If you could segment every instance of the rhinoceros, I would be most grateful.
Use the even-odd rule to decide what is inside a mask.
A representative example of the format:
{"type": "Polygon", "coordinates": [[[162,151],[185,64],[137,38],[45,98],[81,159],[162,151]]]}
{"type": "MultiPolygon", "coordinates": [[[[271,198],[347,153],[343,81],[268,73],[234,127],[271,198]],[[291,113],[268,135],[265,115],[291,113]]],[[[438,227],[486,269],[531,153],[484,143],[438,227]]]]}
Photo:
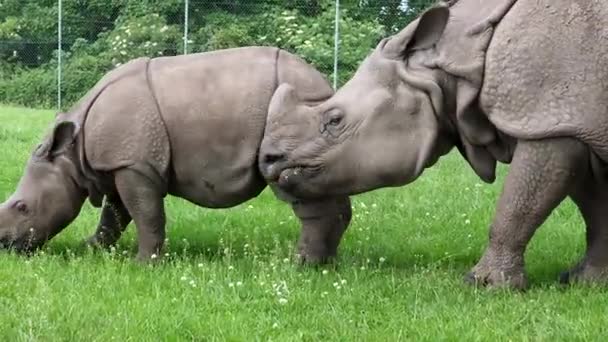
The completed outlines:
{"type": "Polygon", "coordinates": [[[401,186],[412,182],[455,146],[482,180],[489,183],[494,181],[497,162],[511,164],[489,233],[489,243],[482,257],[464,278],[477,286],[524,288],[528,286],[524,263],[524,252],[535,231],[568,195],[576,203],[586,223],[587,253],[577,265],[560,275],[560,282],[608,280],[608,186],[605,181],[608,158],[608,3],[600,0],[459,0],[435,4],[394,36],[382,39],[361,64],[352,78],[328,100],[314,106],[303,103],[290,84],[281,84],[271,99],[265,136],[261,148],[260,159],[264,176],[292,195],[304,198],[353,195],[383,187],[401,186]]]}
{"type": "MultiPolygon", "coordinates": [[[[41,246],[76,218],[87,197],[95,208],[103,205],[99,227],[87,243],[96,246],[110,246],[118,240],[125,227],[133,220],[137,229],[138,247],[137,260],[149,261],[158,257],[165,238],[165,223],[164,198],[168,195],[177,196],[202,207],[223,208],[234,206],[257,196],[267,185],[258,167],[258,154],[264,131],[270,98],[278,85],[285,82],[293,84],[299,97],[312,104],[325,99],[333,94],[333,90],[321,73],[298,57],[283,50],[271,47],[245,47],[179,56],[135,59],[109,72],[69,111],[57,114],[53,125],[40,145],[32,152],[16,190],[0,207],[0,244],[21,251],[31,251],[41,246]]],[[[278,198],[290,203],[302,226],[297,252],[302,260],[313,263],[324,262],[335,256],[339,241],[351,218],[351,205],[347,195],[309,201],[296,199],[273,188],[278,198]]]]}

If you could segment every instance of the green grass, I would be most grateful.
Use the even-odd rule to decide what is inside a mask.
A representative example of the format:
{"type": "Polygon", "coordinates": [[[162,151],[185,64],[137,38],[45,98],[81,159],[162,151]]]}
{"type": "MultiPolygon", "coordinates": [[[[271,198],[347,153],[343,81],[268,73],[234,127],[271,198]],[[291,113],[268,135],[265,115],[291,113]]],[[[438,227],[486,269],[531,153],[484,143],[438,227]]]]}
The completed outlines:
{"type": "MultiPolygon", "coordinates": [[[[492,185],[482,185],[458,154],[453,152],[411,186],[377,191],[354,197],[354,219],[340,247],[340,258],[337,267],[299,267],[288,260],[299,233],[295,219],[288,206],[274,199],[270,191],[240,206],[224,210],[203,209],[173,197],[167,200],[169,242],[164,263],[156,267],[142,267],[132,261],[136,244],[132,225],[114,252],[96,253],[80,248],[80,242],[94,231],[99,212],[87,204],[76,221],[31,258],[0,253],[0,337],[8,341],[108,341],[209,340],[336,341],[455,340],[477,341],[514,340],[602,340],[607,334],[608,298],[602,288],[579,286],[564,288],[555,283],[559,272],[578,260],[584,249],[583,222],[571,201],[564,202],[536,234],[526,254],[532,289],[524,293],[470,288],[461,281],[463,276],[476,262],[486,245],[488,227],[506,170],[501,166],[499,181],[492,185]]],[[[52,112],[2,107],[0,111],[0,196],[3,200],[13,191],[29,153],[52,121],[52,112]]]]}

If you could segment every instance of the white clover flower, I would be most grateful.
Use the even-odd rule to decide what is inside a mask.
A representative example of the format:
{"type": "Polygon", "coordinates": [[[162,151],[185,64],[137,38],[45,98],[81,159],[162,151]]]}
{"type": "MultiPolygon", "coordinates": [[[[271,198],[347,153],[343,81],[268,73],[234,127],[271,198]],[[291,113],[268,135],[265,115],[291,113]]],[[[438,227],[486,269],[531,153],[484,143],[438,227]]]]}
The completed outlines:
{"type": "Polygon", "coordinates": [[[379,260],[380,263],[383,263],[387,260],[383,257],[380,257],[379,260]]]}
{"type": "Polygon", "coordinates": [[[289,301],[285,298],[279,298],[278,303],[279,301],[279,304],[283,305],[287,303],[289,301]]]}

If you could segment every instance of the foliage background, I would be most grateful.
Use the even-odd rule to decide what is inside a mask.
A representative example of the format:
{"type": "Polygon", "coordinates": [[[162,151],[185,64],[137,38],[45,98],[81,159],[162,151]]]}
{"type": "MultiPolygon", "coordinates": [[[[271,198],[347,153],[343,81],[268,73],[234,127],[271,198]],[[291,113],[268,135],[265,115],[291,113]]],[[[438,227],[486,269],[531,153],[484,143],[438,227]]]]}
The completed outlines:
{"type": "MultiPolygon", "coordinates": [[[[131,59],[142,56],[164,56],[184,53],[184,0],[62,0],[62,107],[68,107],[85,93],[107,71],[131,59]]],[[[295,53],[314,65],[331,79],[334,60],[335,0],[189,0],[187,53],[251,45],[267,45],[280,47],[295,53]]],[[[57,102],[58,32],[58,0],[1,0],[0,5],[0,102],[31,107],[55,107],[57,102]]],[[[432,4],[434,0],[342,0],[340,3],[338,85],[347,80],[360,62],[381,38],[401,29],[423,9],[432,4]]]]}

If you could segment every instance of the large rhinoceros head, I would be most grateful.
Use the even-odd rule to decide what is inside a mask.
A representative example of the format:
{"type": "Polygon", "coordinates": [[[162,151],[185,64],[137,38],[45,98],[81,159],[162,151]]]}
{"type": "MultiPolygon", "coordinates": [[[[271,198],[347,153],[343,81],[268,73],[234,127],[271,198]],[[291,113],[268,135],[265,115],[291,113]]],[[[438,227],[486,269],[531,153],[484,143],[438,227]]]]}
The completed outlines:
{"type": "Polygon", "coordinates": [[[426,55],[434,54],[434,47],[444,31],[449,15],[449,8],[443,6],[430,9],[395,36],[381,41],[376,48],[362,63],[352,78],[328,100],[316,106],[308,106],[300,103],[292,87],[285,83],[277,89],[271,101],[265,135],[260,152],[260,167],[265,178],[287,191],[300,197],[315,197],[325,195],[340,195],[360,193],[381,187],[402,185],[412,181],[420,175],[424,168],[435,162],[440,155],[448,151],[454,145],[442,132],[439,112],[444,106],[440,85],[440,74],[431,68],[415,66],[418,61],[422,66],[426,55]]]}

